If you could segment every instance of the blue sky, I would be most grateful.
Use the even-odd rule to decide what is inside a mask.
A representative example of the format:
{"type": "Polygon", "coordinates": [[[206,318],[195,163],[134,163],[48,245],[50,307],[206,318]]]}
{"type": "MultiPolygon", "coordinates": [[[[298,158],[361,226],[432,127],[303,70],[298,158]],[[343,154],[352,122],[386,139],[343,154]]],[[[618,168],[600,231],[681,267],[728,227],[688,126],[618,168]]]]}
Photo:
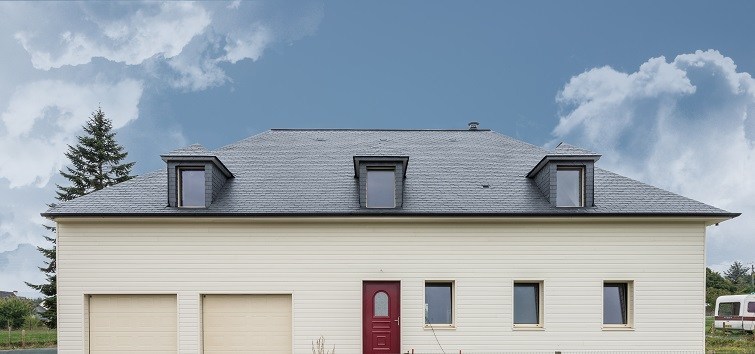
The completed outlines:
{"type": "Polygon", "coordinates": [[[18,245],[43,245],[40,212],[53,200],[55,183],[64,183],[56,173],[66,161],[62,153],[98,104],[112,120],[138,174],[163,167],[158,154],[196,141],[212,149],[271,128],[464,128],[470,120],[480,121],[483,127],[544,147],[563,140],[604,154],[599,166],[725,209],[745,213],[741,218],[708,229],[707,263],[718,269],[734,260],[752,262],[755,184],[750,177],[755,171],[755,82],[749,74],[755,72],[754,2],[563,1],[285,2],[272,2],[152,3],[0,3],[0,125],[0,289],[26,291],[20,280],[40,280],[33,262],[2,262],[32,248],[18,245]]]}

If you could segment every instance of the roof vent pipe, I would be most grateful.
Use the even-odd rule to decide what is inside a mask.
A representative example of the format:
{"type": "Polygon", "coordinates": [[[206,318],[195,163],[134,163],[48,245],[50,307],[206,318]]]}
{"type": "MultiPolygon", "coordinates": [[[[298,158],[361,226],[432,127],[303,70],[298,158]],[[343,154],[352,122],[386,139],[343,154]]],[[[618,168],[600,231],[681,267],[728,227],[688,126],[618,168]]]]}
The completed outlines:
{"type": "Polygon", "coordinates": [[[469,129],[470,130],[478,130],[479,122],[473,121],[468,123],[469,129]]]}

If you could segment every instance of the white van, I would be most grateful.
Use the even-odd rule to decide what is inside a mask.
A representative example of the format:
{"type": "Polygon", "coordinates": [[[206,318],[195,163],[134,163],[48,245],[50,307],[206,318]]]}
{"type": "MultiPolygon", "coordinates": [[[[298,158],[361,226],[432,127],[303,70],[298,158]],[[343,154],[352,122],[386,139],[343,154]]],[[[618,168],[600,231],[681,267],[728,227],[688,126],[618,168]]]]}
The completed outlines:
{"type": "Polygon", "coordinates": [[[747,295],[730,295],[718,297],[716,301],[715,314],[715,328],[740,329],[752,331],[755,326],[755,294],[747,295]]]}

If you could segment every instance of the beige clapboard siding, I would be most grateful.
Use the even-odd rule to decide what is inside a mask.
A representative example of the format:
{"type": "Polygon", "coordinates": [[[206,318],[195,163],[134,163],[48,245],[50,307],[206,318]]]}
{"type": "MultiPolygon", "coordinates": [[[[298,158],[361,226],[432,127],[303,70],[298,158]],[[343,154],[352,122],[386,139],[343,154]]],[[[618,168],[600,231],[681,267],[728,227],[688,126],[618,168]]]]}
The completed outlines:
{"type": "Polygon", "coordinates": [[[293,294],[293,348],[295,353],[311,353],[311,342],[322,336],[341,353],[361,352],[361,294],[362,280],[401,280],[402,350],[439,351],[434,335],[423,326],[424,280],[455,280],[456,329],[438,329],[435,334],[447,352],[538,350],[679,350],[702,351],[704,344],[704,225],[702,221],[601,220],[484,220],[439,222],[432,219],[388,219],[379,221],[344,219],[298,221],[294,219],[263,220],[179,219],[133,220],[102,219],[94,220],[59,219],[58,252],[59,352],[80,353],[86,346],[84,293],[177,293],[179,353],[198,353],[201,346],[201,293],[268,293],[293,294]],[[545,331],[516,331],[512,329],[512,284],[514,280],[544,280],[545,331]],[[602,331],[602,285],[604,280],[634,280],[634,331],[602,331]]]}

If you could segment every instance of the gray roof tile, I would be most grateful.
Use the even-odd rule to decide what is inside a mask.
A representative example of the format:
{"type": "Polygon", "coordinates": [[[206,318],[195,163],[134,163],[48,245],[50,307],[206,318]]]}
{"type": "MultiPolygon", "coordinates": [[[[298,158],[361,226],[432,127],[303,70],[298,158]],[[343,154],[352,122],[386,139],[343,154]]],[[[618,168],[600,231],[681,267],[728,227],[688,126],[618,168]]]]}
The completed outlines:
{"type": "MultiPolygon", "coordinates": [[[[598,168],[595,169],[595,208],[558,208],[551,206],[532,180],[524,176],[547,154],[554,152],[486,130],[272,130],[212,151],[236,177],[227,182],[212,205],[204,209],[180,209],[167,207],[167,178],[165,169],[159,170],[50,208],[44,215],[51,217],[74,215],[349,215],[433,215],[437,214],[476,215],[700,215],[736,216],[725,211],[598,168]],[[360,210],[358,184],[354,176],[353,159],[355,155],[376,155],[409,156],[405,184],[403,208],[392,210],[360,210]]],[[[179,149],[177,154],[207,154],[206,150],[193,146],[186,149],[179,149]]],[[[566,146],[561,151],[579,151],[581,155],[587,150],[566,146]]]]}
{"type": "Polygon", "coordinates": [[[562,142],[554,149],[554,151],[550,154],[557,155],[598,155],[600,154],[581,148],[562,142]]]}
{"type": "Polygon", "coordinates": [[[199,155],[206,156],[211,153],[204,147],[200,144],[193,144],[188,146],[176,149],[162,156],[194,156],[199,155]]]}

